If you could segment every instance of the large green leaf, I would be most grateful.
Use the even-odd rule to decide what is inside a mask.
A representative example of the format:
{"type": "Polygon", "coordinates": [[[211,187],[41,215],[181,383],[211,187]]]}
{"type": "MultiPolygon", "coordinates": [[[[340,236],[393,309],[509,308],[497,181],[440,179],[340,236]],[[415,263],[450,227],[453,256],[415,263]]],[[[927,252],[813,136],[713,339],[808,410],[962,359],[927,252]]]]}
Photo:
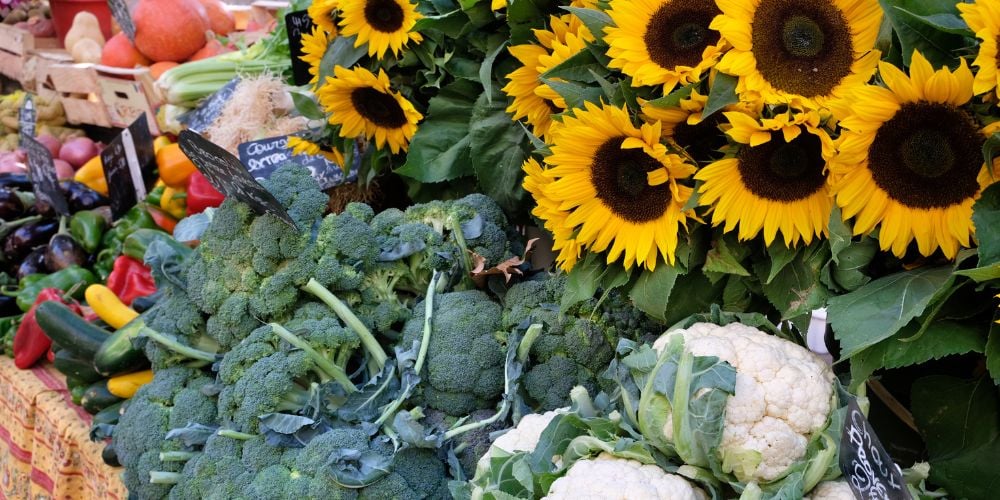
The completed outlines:
{"type": "Polygon", "coordinates": [[[367,44],[362,44],[358,47],[354,46],[356,40],[355,36],[348,37],[338,36],[332,41],[321,59],[319,69],[319,82],[325,81],[327,77],[333,77],[335,66],[340,66],[346,68],[350,68],[367,53],[367,44]]]}
{"type": "MultiPolygon", "coordinates": [[[[971,352],[983,352],[986,341],[985,328],[979,325],[953,321],[933,322],[920,337],[912,341],[902,341],[897,338],[886,339],[863,351],[851,359],[851,390],[853,391],[876,371],[882,369],[895,369],[918,364],[952,355],[965,354],[971,352]]],[[[902,330],[900,337],[908,337],[916,333],[920,326],[914,321],[902,330]]]]}
{"type": "Polygon", "coordinates": [[[713,248],[708,251],[703,268],[705,272],[728,274],[734,274],[740,276],[750,276],[750,272],[746,270],[740,262],[746,257],[749,252],[748,247],[737,242],[732,237],[724,237],[716,240],[713,248]]]}
{"type": "Polygon", "coordinates": [[[583,108],[585,102],[590,102],[598,105],[603,99],[607,102],[607,99],[602,88],[598,86],[586,85],[569,82],[546,79],[541,80],[550,87],[564,99],[570,108],[583,108]]]}
{"type": "Polygon", "coordinates": [[[473,174],[474,170],[469,151],[470,142],[469,127],[474,107],[474,100],[470,97],[482,93],[481,87],[473,81],[459,80],[443,88],[438,95],[430,100],[427,115],[411,141],[406,163],[395,172],[425,183],[439,182],[473,174]]]}
{"type": "Polygon", "coordinates": [[[967,380],[946,376],[931,376],[917,380],[913,385],[911,407],[914,419],[926,443],[929,455],[931,481],[944,487],[953,498],[985,499],[995,498],[1000,484],[997,468],[1000,463],[1000,397],[996,386],[985,376],[977,380],[967,380]]]}
{"type": "MultiPolygon", "coordinates": [[[[762,284],[764,295],[768,300],[781,314],[783,321],[802,317],[805,322],[805,316],[824,305],[831,294],[820,280],[820,273],[829,256],[824,245],[814,244],[796,253],[794,259],[778,271],[770,281],[762,284]]],[[[755,270],[762,283],[767,279],[771,271],[771,266],[764,260],[757,264],[755,270]]],[[[799,324],[800,330],[808,324],[799,324]]]]}
{"type": "Polygon", "coordinates": [[[927,19],[941,19],[942,15],[957,15],[956,0],[878,0],[885,14],[890,21],[900,42],[904,65],[909,66],[913,51],[918,49],[935,67],[948,66],[953,67],[958,64],[957,51],[970,45],[970,41],[963,36],[946,32],[931,24],[927,19]]]}
{"type": "Polygon", "coordinates": [[[477,99],[469,127],[471,161],[478,179],[481,191],[492,198],[506,210],[512,213],[524,208],[523,204],[527,193],[521,188],[522,166],[527,156],[527,144],[525,130],[509,118],[505,111],[506,103],[494,85],[492,100],[486,92],[477,99]]]}
{"type": "Polygon", "coordinates": [[[661,264],[653,271],[644,270],[630,290],[629,296],[635,306],[652,317],[662,320],[666,319],[666,309],[679,274],[677,267],[661,264]]]}
{"type": "Polygon", "coordinates": [[[595,37],[599,41],[603,41],[604,29],[609,26],[613,25],[613,22],[609,15],[602,10],[577,7],[562,7],[566,10],[569,11],[582,21],[587,28],[595,37]]]}
{"type": "Polygon", "coordinates": [[[515,45],[534,42],[533,28],[544,28],[545,23],[555,4],[554,0],[512,0],[507,8],[507,21],[510,27],[511,38],[510,43],[515,45]]]}
{"type": "Polygon", "coordinates": [[[736,88],[738,81],[738,77],[726,74],[721,72],[717,74],[711,87],[706,105],[702,115],[702,119],[706,118],[717,111],[721,110],[726,106],[737,102],[736,88]]]}
{"type": "Polygon", "coordinates": [[[996,183],[984,190],[981,197],[973,206],[973,214],[972,219],[975,226],[981,229],[977,233],[979,244],[979,257],[978,268],[986,267],[1000,262],[1000,231],[995,229],[1000,227],[1000,183],[996,183]]]}
{"type": "Polygon", "coordinates": [[[664,320],[665,324],[673,324],[691,315],[710,310],[712,304],[722,303],[722,294],[727,280],[720,280],[714,283],[708,280],[704,273],[698,272],[691,272],[677,277],[673,290],[677,293],[671,293],[667,306],[664,320]]]}
{"type": "Polygon", "coordinates": [[[990,330],[988,339],[986,343],[985,351],[987,368],[995,383],[1000,384],[1000,326],[997,322],[999,319],[1000,313],[994,316],[994,321],[990,326],[990,330]]]}
{"type": "Polygon", "coordinates": [[[556,78],[580,82],[591,83],[599,81],[594,73],[605,76],[608,72],[603,62],[599,61],[595,53],[590,50],[581,50],[564,61],[548,70],[540,76],[543,78],[550,79],[556,78]]]}
{"type": "Polygon", "coordinates": [[[828,307],[828,319],[842,348],[842,358],[848,358],[877,343],[894,335],[908,323],[922,313],[937,293],[952,280],[952,267],[927,267],[883,277],[844,295],[830,299],[828,307]]]}
{"type": "Polygon", "coordinates": [[[561,311],[566,311],[579,302],[593,298],[601,283],[603,277],[608,269],[598,255],[593,253],[588,253],[584,259],[576,264],[569,273],[566,286],[561,301],[561,311]]]}

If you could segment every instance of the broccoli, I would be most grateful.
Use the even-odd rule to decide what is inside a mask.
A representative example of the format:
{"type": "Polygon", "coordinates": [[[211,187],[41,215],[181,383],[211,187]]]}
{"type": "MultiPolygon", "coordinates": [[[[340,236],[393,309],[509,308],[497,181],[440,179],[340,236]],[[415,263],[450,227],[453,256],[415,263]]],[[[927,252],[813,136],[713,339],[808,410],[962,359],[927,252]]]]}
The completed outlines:
{"type": "Polygon", "coordinates": [[[598,377],[614,356],[614,351],[620,338],[636,339],[648,334],[659,334],[663,327],[633,307],[626,296],[614,290],[606,294],[602,301],[596,298],[581,302],[562,314],[559,306],[566,284],[566,277],[562,275],[545,279],[521,282],[510,288],[506,295],[501,329],[523,328],[530,323],[541,323],[544,327],[543,333],[531,344],[529,366],[524,376],[524,387],[529,399],[542,410],[552,410],[569,404],[569,390],[580,384],[592,392],[597,388],[598,377]]]}
{"type": "MultiPolygon", "coordinates": [[[[423,386],[423,398],[428,406],[455,416],[464,415],[476,409],[492,408],[504,387],[504,374],[505,348],[497,337],[502,311],[501,306],[482,292],[473,290],[438,294],[434,301],[430,340],[427,347],[428,364],[427,381],[423,386]]],[[[406,323],[403,333],[403,345],[410,345],[422,337],[424,324],[424,314],[418,314],[406,323]]],[[[415,308],[418,312],[423,310],[422,301],[415,308]]]]}
{"type": "Polygon", "coordinates": [[[209,437],[200,453],[186,462],[180,474],[161,477],[162,481],[176,484],[170,493],[170,500],[225,499],[250,498],[244,494],[253,478],[253,473],[244,466],[240,459],[243,444],[241,440],[215,434],[209,437]]]}
{"type": "MultiPolygon", "coordinates": [[[[169,332],[180,344],[192,346],[198,350],[211,354],[217,351],[218,346],[212,338],[205,335],[205,319],[183,290],[175,286],[161,286],[161,299],[153,306],[142,314],[140,322],[131,325],[136,335],[141,335],[143,326],[155,332],[169,332]]],[[[155,342],[145,342],[144,350],[154,369],[166,368],[174,365],[191,361],[189,356],[178,353],[155,342]]]]}
{"type": "Polygon", "coordinates": [[[448,488],[444,465],[432,449],[406,448],[396,452],[392,459],[391,471],[387,476],[360,490],[359,500],[408,499],[437,499],[446,500],[451,498],[448,488]]]}
{"type": "Polygon", "coordinates": [[[170,485],[150,483],[150,474],[156,471],[179,472],[183,464],[175,462],[162,462],[159,457],[160,451],[177,451],[181,449],[180,443],[165,440],[168,431],[192,423],[213,424],[216,420],[216,407],[212,398],[205,395],[202,389],[215,381],[197,370],[179,367],[156,371],[153,380],[139,389],[129,401],[114,431],[113,444],[121,463],[125,466],[124,481],[130,491],[139,492],[143,498],[164,498],[169,491],[170,485]]]}

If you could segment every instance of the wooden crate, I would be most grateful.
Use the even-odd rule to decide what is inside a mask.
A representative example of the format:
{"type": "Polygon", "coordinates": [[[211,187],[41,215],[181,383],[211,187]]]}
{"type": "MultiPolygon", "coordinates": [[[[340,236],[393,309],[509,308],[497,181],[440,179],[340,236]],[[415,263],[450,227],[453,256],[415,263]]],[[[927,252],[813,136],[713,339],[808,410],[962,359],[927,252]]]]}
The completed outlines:
{"type": "Polygon", "coordinates": [[[106,127],[112,126],[107,111],[101,98],[102,89],[95,69],[93,64],[54,64],[49,69],[49,77],[62,103],[68,122],[74,124],[88,124],[106,127]]]}
{"type": "Polygon", "coordinates": [[[126,69],[90,64],[57,64],[50,67],[49,76],[66,112],[68,122],[76,124],[89,124],[107,127],[125,127],[145,112],[150,130],[154,135],[160,134],[154,115],[163,100],[153,81],[148,68],[126,69]]]}
{"type": "Polygon", "coordinates": [[[51,68],[58,64],[70,64],[74,62],[67,51],[59,49],[37,49],[30,52],[24,67],[24,74],[21,84],[24,89],[34,93],[48,100],[58,98],[51,75],[51,68]]]}
{"type": "Polygon", "coordinates": [[[0,24],[0,73],[21,83],[26,76],[25,67],[32,51],[39,49],[59,48],[59,44],[56,38],[46,38],[36,37],[29,32],[9,25],[0,24]]]}

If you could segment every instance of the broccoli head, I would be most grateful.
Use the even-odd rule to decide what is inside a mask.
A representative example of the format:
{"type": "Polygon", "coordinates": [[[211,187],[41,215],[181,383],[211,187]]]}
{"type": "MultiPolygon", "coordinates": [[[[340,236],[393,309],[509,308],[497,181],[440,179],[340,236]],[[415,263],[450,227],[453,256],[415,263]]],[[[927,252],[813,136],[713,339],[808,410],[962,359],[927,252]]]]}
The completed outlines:
{"type": "MultiPolygon", "coordinates": [[[[482,292],[473,290],[439,294],[435,296],[429,344],[427,350],[427,380],[423,385],[423,398],[427,405],[452,415],[464,415],[476,409],[492,408],[504,387],[505,348],[498,338],[502,308],[482,292]]],[[[409,346],[423,337],[424,314],[416,314],[403,328],[403,346],[409,346]]],[[[423,312],[423,302],[416,305],[413,310],[423,312]]]]}

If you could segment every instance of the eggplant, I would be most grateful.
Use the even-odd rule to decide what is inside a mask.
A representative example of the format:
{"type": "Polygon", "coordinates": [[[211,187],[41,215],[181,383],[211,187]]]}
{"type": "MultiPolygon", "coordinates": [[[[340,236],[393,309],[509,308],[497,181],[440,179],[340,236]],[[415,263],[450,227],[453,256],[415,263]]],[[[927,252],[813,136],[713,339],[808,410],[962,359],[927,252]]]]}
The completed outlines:
{"type": "Polygon", "coordinates": [[[83,267],[87,265],[88,255],[83,249],[69,234],[59,233],[52,237],[47,246],[44,255],[45,266],[48,268],[49,272],[55,272],[71,266],[78,266],[83,267]]]}
{"type": "Polygon", "coordinates": [[[4,255],[8,262],[18,262],[35,248],[46,244],[59,229],[59,223],[57,219],[48,219],[26,224],[19,227],[11,233],[7,235],[4,241],[3,248],[4,255]]]}
{"type": "Polygon", "coordinates": [[[23,216],[25,209],[24,203],[14,190],[6,188],[0,188],[0,219],[7,220],[12,220],[17,219],[23,216]]]}
{"type": "Polygon", "coordinates": [[[16,271],[16,276],[19,281],[25,276],[32,274],[45,274],[51,271],[47,268],[45,255],[48,247],[44,246],[32,250],[21,262],[16,271]]]}
{"type": "Polygon", "coordinates": [[[66,198],[70,211],[74,213],[83,210],[90,210],[109,204],[109,199],[81,183],[76,181],[61,181],[60,186],[66,198]]]}
{"type": "Polygon", "coordinates": [[[14,316],[23,313],[18,306],[15,297],[0,294],[0,317],[14,316]]]}
{"type": "Polygon", "coordinates": [[[24,191],[28,191],[32,189],[32,186],[27,174],[13,173],[0,173],[0,187],[24,191]]]}

